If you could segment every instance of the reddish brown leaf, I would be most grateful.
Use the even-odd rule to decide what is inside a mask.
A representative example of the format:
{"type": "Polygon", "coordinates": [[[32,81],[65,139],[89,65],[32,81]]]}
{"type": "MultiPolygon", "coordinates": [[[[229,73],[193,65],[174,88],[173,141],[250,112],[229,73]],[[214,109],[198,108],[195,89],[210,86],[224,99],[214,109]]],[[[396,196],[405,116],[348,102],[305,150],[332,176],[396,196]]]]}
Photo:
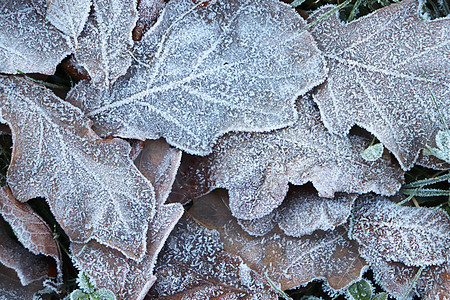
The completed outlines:
{"type": "MultiPolygon", "coordinates": [[[[34,297],[39,291],[43,289],[42,282],[39,281],[31,283],[24,287],[17,275],[12,269],[4,267],[0,267],[0,299],[5,300],[31,299],[35,299],[34,297]]],[[[44,299],[48,299],[50,297],[40,296],[44,299]]]]}
{"type": "Polygon", "coordinates": [[[164,0],[138,0],[137,11],[138,9],[138,19],[135,27],[133,31],[133,40],[137,41],[141,40],[143,35],[153,26],[165,5],[164,0]]]}
{"type": "Polygon", "coordinates": [[[217,230],[220,234],[220,240],[222,241],[224,250],[232,254],[240,256],[249,267],[261,274],[267,274],[275,282],[279,283],[283,290],[303,285],[315,279],[325,278],[332,289],[341,289],[360,278],[362,270],[366,267],[365,261],[359,256],[357,243],[348,239],[346,229],[339,227],[330,232],[316,231],[311,235],[298,238],[287,236],[280,230],[276,228],[262,237],[254,237],[242,230],[226,205],[228,196],[221,191],[216,191],[203,197],[194,200],[194,204],[189,212],[197,221],[208,228],[217,230]]]}

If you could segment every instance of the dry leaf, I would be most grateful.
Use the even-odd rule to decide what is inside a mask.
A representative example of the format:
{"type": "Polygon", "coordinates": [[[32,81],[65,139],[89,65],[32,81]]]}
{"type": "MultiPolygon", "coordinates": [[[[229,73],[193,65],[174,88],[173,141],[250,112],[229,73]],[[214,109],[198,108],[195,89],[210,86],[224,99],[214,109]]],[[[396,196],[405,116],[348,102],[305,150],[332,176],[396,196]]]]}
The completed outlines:
{"type": "Polygon", "coordinates": [[[186,215],[182,218],[173,231],[159,257],[156,269],[158,280],[148,295],[152,299],[190,299],[194,300],[213,299],[278,299],[264,278],[246,265],[239,256],[233,255],[224,251],[219,234],[216,230],[208,230],[193,220],[190,216],[186,215]]]}
{"type": "Polygon", "coordinates": [[[136,26],[133,31],[133,40],[137,41],[141,40],[143,35],[154,25],[157,19],[165,5],[165,0],[138,0],[137,8],[138,12],[138,16],[139,16],[137,21],[136,26]]]}
{"type": "Polygon", "coordinates": [[[340,193],[336,194],[333,199],[319,197],[313,192],[300,188],[294,188],[289,191],[281,206],[276,209],[271,213],[259,219],[249,220],[238,220],[238,222],[245,231],[254,236],[262,236],[271,231],[276,223],[286,235],[294,237],[299,237],[310,234],[317,230],[332,230],[337,226],[344,224],[351,213],[352,205],[357,195],[352,195],[340,193]]]}
{"type": "Polygon", "coordinates": [[[77,266],[90,276],[98,288],[106,288],[112,291],[120,299],[143,299],[156,279],[153,271],[157,257],[167,238],[184,211],[183,207],[179,204],[163,205],[169,193],[176,174],[177,169],[181,159],[181,151],[173,148],[161,139],[155,141],[146,141],[145,146],[135,161],[137,167],[155,187],[156,203],[156,215],[149,223],[149,227],[147,235],[147,251],[139,263],[131,259],[127,259],[124,255],[117,251],[93,241],[86,244],[76,243],[71,243],[71,249],[73,253],[73,259],[77,266]]]}
{"type": "Polygon", "coordinates": [[[287,5],[274,0],[268,0],[261,3],[248,0],[223,0],[211,1],[206,6],[191,0],[169,1],[154,27],[138,42],[135,50],[136,62],[125,76],[117,81],[109,92],[97,90],[87,82],[79,83],[68,96],[68,100],[82,109],[95,123],[94,129],[101,134],[146,140],[164,137],[171,144],[191,154],[205,155],[211,152],[214,143],[218,137],[229,131],[267,131],[293,124],[296,118],[294,106],[295,99],[323,81],[326,74],[324,61],[309,33],[300,29],[306,24],[295,11],[287,5]]]}
{"type": "Polygon", "coordinates": [[[79,48],[75,55],[76,61],[87,70],[93,84],[100,88],[108,88],[119,76],[124,75],[131,64],[132,58],[129,52],[133,46],[132,31],[136,24],[137,17],[136,4],[136,0],[93,0],[93,9],[94,13],[89,16],[87,23],[79,38],[79,48]]]}
{"type": "Polygon", "coordinates": [[[376,262],[381,259],[389,261],[401,262],[409,266],[426,266],[440,264],[449,261],[450,245],[450,217],[445,211],[438,209],[399,206],[382,196],[364,195],[358,199],[354,218],[353,237],[360,243],[360,253],[369,263],[376,262]]]}
{"type": "Polygon", "coordinates": [[[216,188],[227,188],[230,194],[230,208],[234,216],[241,219],[254,219],[264,216],[280,205],[286,195],[289,182],[296,185],[302,185],[311,181],[321,197],[333,197],[335,192],[362,193],[372,191],[382,194],[393,194],[400,188],[403,173],[396,163],[391,162],[390,157],[371,162],[365,161],[359,154],[371,141],[357,136],[341,137],[329,133],[321,122],[318,110],[306,98],[299,102],[299,120],[294,126],[268,133],[242,133],[230,134],[220,139],[211,155],[206,157],[190,170],[189,176],[194,184],[205,188],[195,188],[203,193],[216,188]]]}
{"type": "MultiPolygon", "coordinates": [[[[36,294],[42,289],[42,282],[35,282],[31,283],[26,286],[23,286],[20,281],[15,272],[11,269],[4,267],[0,268],[0,299],[5,300],[30,299],[35,299],[34,296],[36,294]]],[[[47,299],[47,297],[43,297],[40,299],[47,299]]]]}
{"type": "Polygon", "coordinates": [[[36,255],[41,254],[52,257],[56,261],[59,276],[62,276],[61,261],[61,253],[56,240],[51,230],[42,218],[32,210],[30,206],[26,203],[21,203],[14,198],[9,187],[6,186],[0,189],[0,213],[12,228],[15,234],[23,246],[36,255]]]}
{"type": "MultiPolygon", "coordinates": [[[[45,15],[40,15],[44,8],[43,3],[31,0],[10,0],[4,1],[0,4],[0,73],[18,74],[18,70],[28,73],[34,73],[53,74],[57,66],[63,58],[71,53],[75,48],[73,41],[61,31],[46,20],[45,15]]],[[[52,17],[55,20],[62,15],[55,12],[52,17]]],[[[74,11],[74,14],[70,17],[78,17],[78,11],[74,11]]]]}
{"type": "Polygon", "coordinates": [[[19,278],[22,285],[24,286],[36,281],[49,277],[51,275],[56,275],[55,267],[49,258],[42,255],[34,255],[26,249],[17,241],[8,235],[8,233],[5,221],[0,216],[0,266],[3,265],[14,270],[19,278]]]}
{"type": "Polygon", "coordinates": [[[155,214],[155,198],[152,185],[136,168],[128,156],[131,147],[125,142],[118,139],[102,140],[90,128],[91,123],[78,109],[56,97],[47,89],[20,78],[4,77],[0,79],[0,95],[1,119],[7,122],[12,129],[14,146],[11,163],[8,172],[8,182],[16,199],[23,202],[36,197],[45,197],[56,219],[72,241],[84,243],[92,239],[119,250],[129,257],[139,260],[145,252],[146,236],[149,222],[155,214]]]}
{"type": "MultiPolygon", "coordinates": [[[[375,279],[381,287],[395,297],[399,299],[404,297],[413,283],[415,277],[421,269],[418,267],[410,267],[401,263],[389,262],[382,260],[373,266],[372,265],[375,279]]],[[[412,299],[413,296],[419,296],[424,300],[446,299],[450,299],[450,271],[448,263],[446,263],[440,266],[430,266],[423,269],[417,281],[413,286],[411,292],[407,295],[406,299],[412,299]]]]}
{"type": "MultiPolygon", "coordinates": [[[[312,32],[328,61],[330,74],[326,82],[315,96],[325,125],[330,131],[343,135],[355,124],[366,129],[377,137],[398,159],[403,169],[410,169],[416,160],[421,150],[433,142],[438,129],[444,126],[430,94],[430,88],[447,123],[450,123],[450,72],[450,21],[450,17],[429,21],[422,20],[419,14],[419,2],[415,0],[406,0],[398,4],[394,4],[347,24],[340,21],[337,13],[326,19],[319,22],[313,27],[312,32]]],[[[318,11],[311,18],[311,22],[333,8],[328,6],[318,11]]]]}
{"type": "Polygon", "coordinates": [[[280,284],[282,290],[290,289],[307,283],[315,279],[326,279],[331,288],[336,290],[341,289],[360,278],[362,271],[366,265],[365,261],[359,256],[357,243],[348,239],[346,229],[339,227],[330,232],[316,231],[311,235],[298,238],[287,236],[280,229],[275,229],[262,237],[254,237],[243,231],[232,216],[226,205],[227,197],[222,191],[216,191],[203,197],[194,200],[194,204],[189,212],[196,220],[207,228],[219,231],[224,250],[232,254],[240,256],[249,267],[261,274],[267,274],[275,282],[280,284]]]}

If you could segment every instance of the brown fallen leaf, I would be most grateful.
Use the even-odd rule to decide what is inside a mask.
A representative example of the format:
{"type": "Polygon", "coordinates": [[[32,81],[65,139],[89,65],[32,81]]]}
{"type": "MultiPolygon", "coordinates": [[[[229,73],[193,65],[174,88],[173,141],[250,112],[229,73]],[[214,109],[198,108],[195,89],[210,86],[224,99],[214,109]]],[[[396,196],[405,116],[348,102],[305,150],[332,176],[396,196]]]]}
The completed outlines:
{"type": "Polygon", "coordinates": [[[164,137],[168,143],[191,154],[204,155],[210,153],[218,137],[230,131],[266,131],[281,128],[294,123],[297,117],[295,111],[295,99],[323,81],[327,71],[322,57],[309,33],[299,30],[307,24],[291,7],[276,0],[269,0],[259,3],[249,0],[220,0],[212,2],[205,6],[200,2],[196,3],[191,0],[169,1],[154,27],[137,43],[133,54],[136,61],[125,76],[120,79],[107,91],[95,88],[88,82],[81,82],[70,92],[67,99],[85,112],[95,123],[94,129],[101,134],[144,140],[164,137]]]}
{"type": "Polygon", "coordinates": [[[28,204],[17,201],[13,196],[8,186],[6,186],[0,189],[0,213],[4,219],[8,222],[17,237],[23,246],[36,255],[42,254],[53,258],[56,262],[58,273],[58,278],[62,280],[61,252],[56,240],[50,228],[40,216],[34,212],[28,204]]]}
{"type": "Polygon", "coordinates": [[[262,236],[271,231],[276,224],[286,235],[294,237],[299,237],[310,234],[317,230],[333,230],[334,228],[347,222],[347,218],[350,216],[353,203],[357,196],[347,194],[337,193],[333,199],[319,197],[315,192],[309,191],[299,187],[290,189],[282,205],[269,214],[259,219],[247,220],[238,220],[239,225],[250,234],[256,236],[262,236]]]}
{"type": "Polygon", "coordinates": [[[337,290],[344,288],[359,278],[367,265],[364,260],[359,256],[357,243],[348,239],[348,232],[341,226],[330,232],[316,231],[310,235],[297,238],[288,236],[282,231],[276,228],[262,237],[255,237],[242,230],[226,205],[227,197],[224,191],[219,190],[195,200],[189,212],[199,223],[208,228],[217,230],[220,234],[220,239],[223,244],[223,249],[229,253],[240,256],[249,267],[261,274],[267,274],[272,281],[280,284],[282,290],[294,288],[307,283],[315,279],[326,279],[331,288],[337,290]]]}
{"type": "Polygon", "coordinates": [[[55,218],[72,241],[82,243],[94,239],[101,243],[117,249],[132,259],[140,259],[145,252],[148,224],[155,214],[155,197],[152,185],[136,168],[128,156],[130,149],[128,143],[119,139],[102,140],[90,129],[91,123],[77,108],[55,96],[51,91],[24,79],[12,77],[0,77],[0,95],[1,119],[8,123],[13,133],[13,153],[8,172],[8,183],[16,199],[23,202],[36,197],[45,197],[55,218]]]}
{"type": "MultiPolygon", "coordinates": [[[[42,282],[38,281],[37,282],[33,282],[25,286],[23,286],[16,274],[12,269],[4,267],[0,268],[0,299],[5,300],[30,299],[35,299],[34,296],[37,295],[39,291],[43,289],[42,282]]],[[[37,299],[48,299],[51,298],[44,295],[38,295],[42,298],[37,299]]]]}
{"type": "Polygon", "coordinates": [[[138,15],[138,19],[135,27],[133,30],[133,41],[140,41],[145,33],[154,25],[157,19],[165,5],[165,0],[138,0],[137,7],[138,15]]]}
{"type": "Polygon", "coordinates": [[[236,133],[220,138],[211,155],[198,160],[197,164],[191,167],[187,177],[191,181],[183,185],[187,195],[193,198],[201,195],[215,188],[226,188],[230,195],[230,208],[234,217],[249,220],[262,217],[280,205],[288,190],[288,183],[302,185],[310,181],[322,197],[333,197],[335,192],[362,193],[372,191],[382,194],[393,194],[400,188],[403,177],[403,173],[396,163],[388,156],[373,162],[365,161],[360,154],[369,144],[369,140],[357,136],[341,137],[329,133],[321,122],[319,112],[308,99],[300,99],[298,107],[299,121],[293,126],[268,133],[236,133]],[[196,186],[193,190],[189,187],[192,183],[196,186]]]}
{"type": "Polygon", "coordinates": [[[401,262],[408,266],[423,266],[436,265],[448,262],[450,258],[450,217],[444,210],[421,207],[413,207],[399,206],[382,196],[362,195],[357,201],[354,217],[352,235],[360,245],[360,254],[370,263],[375,263],[379,260],[401,262]]]}
{"type": "Polygon", "coordinates": [[[186,214],[175,227],[159,257],[157,265],[155,269],[158,279],[149,294],[149,299],[190,299],[194,300],[215,299],[279,299],[270,287],[265,278],[247,266],[239,256],[228,253],[224,250],[219,234],[216,230],[209,230],[196,222],[190,215],[186,214]]]}
{"type": "Polygon", "coordinates": [[[415,296],[419,296],[422,299],[430,300],[439,299],[450,299],[450,268],[448,263],[437,266],[430,266],[426,267],[422,270],[418,267],[407,266],[398,262],[389,262],[381,260],[376,264],[372,266],[376,282],[385,290],[398,299],[405,297],[405,299],[411,299],[415,296]],[[414,280],[417,274],[420,275],[414,285],[414,280]],[[412,291],[408,292],[412,285],[412,291]]]}
{"type": "Polygon", "coordinates": [[[107,88],[122,75],[126,73],[132,62],[132,58],[129,52],[133,47],[132,31],[136,24],[137,19],[136,0],[92,0],[94,13],[90,15],[84,28],[79,37],[79,49],[75,53],[75,58],[78,64],[86,69],[91,79],[91,83],[100,88],[107,88]]]}
{"type": "MultiPolygon", "coordinates": [[[[23,0],[10,0],[4,1],[0,4],[0,73],[14,74],[18,74],[18,70],[28,73],[32,73],[53,74],[57,66],[63,58],[71,53],[75,50],[75,40],[72,39],[76,32],[70,32],[70,36],[54,25],[58,17],[66,16],[59,11],[49,11],[48,19],[46,18],[45,1],[23,0]]],[[[72,25],[78,28],[83,26],[84,11],[72,10],[73,14],[67,17],[72,21],[72,25]]],[[[83,5],[88,0],[74,1],[83,5]]],[[[75,3],[69,4],[65,3],[73,8],[75,3]]],[[[61,1],[49,1],[52,3],[61,1]]]]}
{"type": "MultiPolygon", "coordinates": [[[[314,97],[319,106],[324,124],[331,132],[346,135],[352,126],[357,125],[364,128],[376,136],[398,159],[403,169],[407,170],[412,167],[422,149],[434,142],[434,138],[439,129],[443,129],[444,125],[434,104],[430,90],[434,94],[439,108],[446,122],[450,124],[450,72],[450,55],[450,17],[429,21],[423,20],[419,14],[419,0],[405,0],[398,4],[393,4],[347,24],[340,21],[338,12],[312,26],[312,33],[327,59],[330,70],[329,77],[314,97]]],[[[333,8],[328,6],[317,11],[309,20],[313,21],[333,8]]]]}
{"type": "Polygon", "coordinates": [[[181,159],[181,151],[171,147],[163,140],[150,140],[145,142],[144,147],[134,162],[138,168],[155,187],[156,203],[156,214],[150,222],[148,227],[146,253],[139,262],[128,258],[118,251],[93,241],[86,244],[72,242],[71,247],[75,264],[91,278],[98,288],[106,288],[110,290],[120,299],[143,299],[157,278],[153,273],[157,257],[167,238],[184,211],[183,207],[179,203],[163,205],[170,191],[178,167],[181,159]]]}

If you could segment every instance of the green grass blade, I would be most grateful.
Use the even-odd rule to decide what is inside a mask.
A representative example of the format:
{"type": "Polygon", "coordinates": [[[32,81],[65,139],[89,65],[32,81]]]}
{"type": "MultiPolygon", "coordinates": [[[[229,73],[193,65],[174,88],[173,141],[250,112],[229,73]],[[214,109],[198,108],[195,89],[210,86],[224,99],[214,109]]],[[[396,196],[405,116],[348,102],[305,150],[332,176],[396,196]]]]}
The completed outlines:
{"type": "Polygon", "coordinates": [[[446,196],[450,196],[450,190],[434,189],[401,189],[401,192],[406,195],[411,195],[421,197],[429,197],[446,196]]]}
{"type": "Polygon", "coordinates": [[[354,20],[356,13],[358,9],[362,2],[362,0],[357,0],[355,4],[354,4],[352,9],[350,13],[348,18],[348,22],[350,22],[354,20]]]}
{"type": "Polygon", "coordinates": [[[294,300],[291,297],[286,294],[286,293],[276,286],[276,284],[268,277],[267,272],[265,275],[266,279],[270,285],[272,289],[282,296],[285,300],[294,300]]]}
{"type": "Polygon", "coordinates": [[[402,300],[408,299],[407,298],[408,296],[412,290],[415,284],[419,278],[424,268],[424,266],[422,266],[418,271],[413,280],[407,291],[403,297],[402,300]]]}
{"type": "Polygon", "coordinates": [[[296,7],[297,7],[304,3],[306,0],[294,0],[290,5],[295,8],[296,7]]]}
{"type": "Polygon", "coordinates": [[[444,181],[449,180],[450,180],[450,173],[438,177],[430,178],[422,180],[417,180],[419,181],[412,182],[403,186],[403,188],[409,189],[412,188],[421,187],[426,185],[430,185],[435,183],[444,181]]]}
{"type": "Polygon", "coordinates": [[[308,24],[299,31],[303,31],[313,26],[319,22],[327,18],[336,12],[348,5],[352,0],[346,0],[346,1],[339,5],[335,7],[335,8],[324,14],[316,20],[308,24]]]}
{"type": "Polygon", "coordinates": [[[50,83],[35,79],[23,72],[19,70],[16,70],[18,73],[29,79],[34,82],[45,86],[50,88],[59,89],[70,89],[69,87],[56,84],[54,84],[50,83]]]}

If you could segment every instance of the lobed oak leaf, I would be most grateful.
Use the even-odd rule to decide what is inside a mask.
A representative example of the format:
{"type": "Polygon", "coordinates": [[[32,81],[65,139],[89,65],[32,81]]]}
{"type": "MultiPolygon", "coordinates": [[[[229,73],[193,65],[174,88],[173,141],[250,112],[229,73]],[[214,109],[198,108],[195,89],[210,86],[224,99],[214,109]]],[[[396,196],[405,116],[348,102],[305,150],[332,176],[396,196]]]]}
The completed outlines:
{"type": "Polygon", "coordinates": [[[134,52],[136,61],[125,76],[121,78],[107,91],[95,88],[87,82],[81,82],[70,92],[67,100],[81,108],[94,122],[96,131],[102,134],[143,140],[164,137],[171,144],[191,154],[206,155],[212,151],[212,147],[219,136],[231,131],[267,131],[291,125],[296,119],[294,104],[295,99],[323,81],[327,70],[323,59],[309,33],[301,30],[306,23],[290,6],[274,0],[269,0],[259,3],[248,0],[214,0],[205,5],[188,0],[168,2],[155,26],[137,43],[134,52]]]}
{"type": "MultiPolygon", "coordinates": [[[[287,193],[289,182],[296,185],[302,185],[310,181],[318,191],[320,197],[333,197],[335,192],[362,193],[372,191],[382,194],[394,194],[400,187],[403,173],[397,165],[388,158],[380,159],[374,162],[365,161],[359,154],[371,141],[357,136],[341,137],[329,133],[321,122],[318,110],[306,99],[302,99],[298,106],[299,121],[293,126],[268,133],[234,133],[220,138],[211,155],[205,157],[189,170],[188,176],[192,183],[203,187],[196,187],[194,191],[203,194],[215,188],[227,188],[230,194],[230,208],[234,217],[249,220],[262,217],[280,205],[287,193]]],[[[189,191],[188,196],[200,196],[194,195],[189,191]]],[[[185,189],[189,190],[190,186],[186,184],[185,189]]]]}
{"type": "Polygon", "coordinates": [[[141,172],[155,187],[156,203],[156,214],[148,225],[146,253],[139,262],[129,259],[120,252],[94,241],[90,241],[86,244],[72,242],[71,247],[75,264],[93,280],[98,288],[105,288],[112,291],[120,299],[143,299],[157,278],[153,273],[157,257],[171,231],[184,212],[183,208],[179,203],[164,205],[173,183],[181,158],[181,151],[173,148],[162,140],[148,140],[135,160],[135,164],[141,172]]]}
{"type": "Polygon", "coordinates": [[[23,202],[36,197],[45,197],[55,218],[72,241],[84,243],[92,239],[123,252],[128,257],[139,260],[145,252],[146,236],[149,222],[155,214],[155,197],[152,185],[136,168],[128,156],[130,149],[128,143],[119,139],[102,140],[90,128],[91,123],[80,110],[58,98],[47,89],[23,79],[12,77],[0,77],[0,95],[1,119],[10,125],[13,137],[13,152],[10,166],[8,170],[8,183],[16,199],[23,202]]]}
{"type": "Polygon", "coordinates": [[[238,220],[239,225],[250,234],[256,236],[262,236],[271,231],[276,224],[287,236],[298,237],[311,234],[318,229],[323,231],[332,230],[337,226],[344,224],[351,213],[352,205],[357,196],[347,194],[337,193],[333,199],[319,197],[313,192],[298,188],[289,191],[284,201],[279,207],[269,214],[259,219],[249,220],[238,220]]]}
{"type": "Polygon", "coordinates": [[[223,245],[220,240],[219,233],[215,230],[209,230],[198,223],[187,213],[179,222],[170,236],[160,255],[155,269],[158,279],[149,294],[149,299],[190,299],[194,300],[213,299],[279,299],[262,276],[247,266],[239,256],[228,253],[223,249],[223,245]]]}
{"type": "MultiPolygon", "coordinates": [[[[73,35],[67,35],[59,28],[54,26],[45,16],[44,2],[32,0],[11,0],[0,3],[0,73],[18,74],[18,70],[28,73],[33,73],[54,74],[57,65],[61,62],[63,58],[71,53],[75,50],[74,41],[72,41],[73,35]]],[[[69,18],[72,25],[78,28],[83,26],[84,12],[74,9],[69,18]]],[[[66,16],[56,10],[52,12],[53,5],[50,5],[49,18],[60,25],[58,17],[63,17],[67,21],[66,16]]],[[[81,4],[85,1],[79,1],[81,4]]]]}
{"type": "Polygon", "coordinates": [[[189,212],[198,222],[210,229],[218,230],[225,252],[240,256],[249,267],[261,274],[267,274],[270,279],[281,285],[281,290],[290,289],[307,283],[315,279],[326,279],[331,288],[337,290],[344,288],[361,277],[362,272],[366,266],[365,261],[359,256],[357,243],[348,239],[346,229],[341,226],[330,232],[316,231],[310,235],[299,238],[288,236],[282,231],[276,228],[262,237],[255,237],[242,230],[226,205],[227,196],[220,191],[214,191],[206,196],[196,199],[189,212]]]}
{"type": "Polygon", "coordinates": [[[449,261],[450,239],[448,233],[450,229],[450,217],[446,212],[440,209],[434,209],[423,207],[418,208],[414,207],[399,206],[382,196],[364,195],[357,200],[353,228],[353,237],[360,243],[360,253],[369,263],[376,262],[381,259],[396,262],[401,262],[408,266],[425,266],[441,264],[449,261]]]}
{"type": "Polygon", "coordinates": [[[40,216],[34,212],[28,204],[17,201],[13,196],[11,191],[8,186],[6,186],[0,189],[0,213],[5,221],[7,221],[13,230],[18,239],[24,247],[34,254],[37,255],[42,254],[53,258],[57,264],[58,276],[62,276],[61,259],[61,252],[57,242],[50,228],[40,216]]]}
{"type": "Polygon", "coordinates": [[[133,46],[132,31],[136,24],[137,19],[136,0],[92,0],[93,4],[93,12],[89,17],[83,31],[79,37],[79,48],[75,55],[76,62],[86,69],[91,79],[91,83],[99,88],[109,88],[112,83],[119,77],[126,73],[132,62],[132,58],[129,52],[133,46]]]}
{"type": "MultiPolygon", "coordinates": [[[[434,95],[438,106],[446,122],[450,123],[450,109],[448,105],[450,94],[450,38],[450,17],[426,21],[419,16],[419,0],[405,0],[398,4],[393,4],[347,24],[340,21],[337,13],[313,26],[311,32],[327,59],[330,71],[327,81],[321,87],[314,97],[319,106],[324,124],[331,132],[345,135],[354,124],[366,129],[377,137],[398,159],[403,169],[410,169],[425,146],[432,143],[439,129],[444,126],[434,103],[430,90],[434,95]]],[[[328,6],[315,13],[309,20],[313,21],[333,8],[328,6]]]]}
{"type": "Polygon", "coordinates": [[[418,296],[422,299],[430,300],[435,299],[448,299],[450,296],[450,268],[448,264],[436,265],[426,267],[421,271],[419,267],[407,266],[402,263],[396,262],[389,262],[382,260],[372,266],[375,279],[379,285],[397,299],[413,299],[414,296],[418,296]],[[414,284],[415,276],[420,276],[414,284]]]}

